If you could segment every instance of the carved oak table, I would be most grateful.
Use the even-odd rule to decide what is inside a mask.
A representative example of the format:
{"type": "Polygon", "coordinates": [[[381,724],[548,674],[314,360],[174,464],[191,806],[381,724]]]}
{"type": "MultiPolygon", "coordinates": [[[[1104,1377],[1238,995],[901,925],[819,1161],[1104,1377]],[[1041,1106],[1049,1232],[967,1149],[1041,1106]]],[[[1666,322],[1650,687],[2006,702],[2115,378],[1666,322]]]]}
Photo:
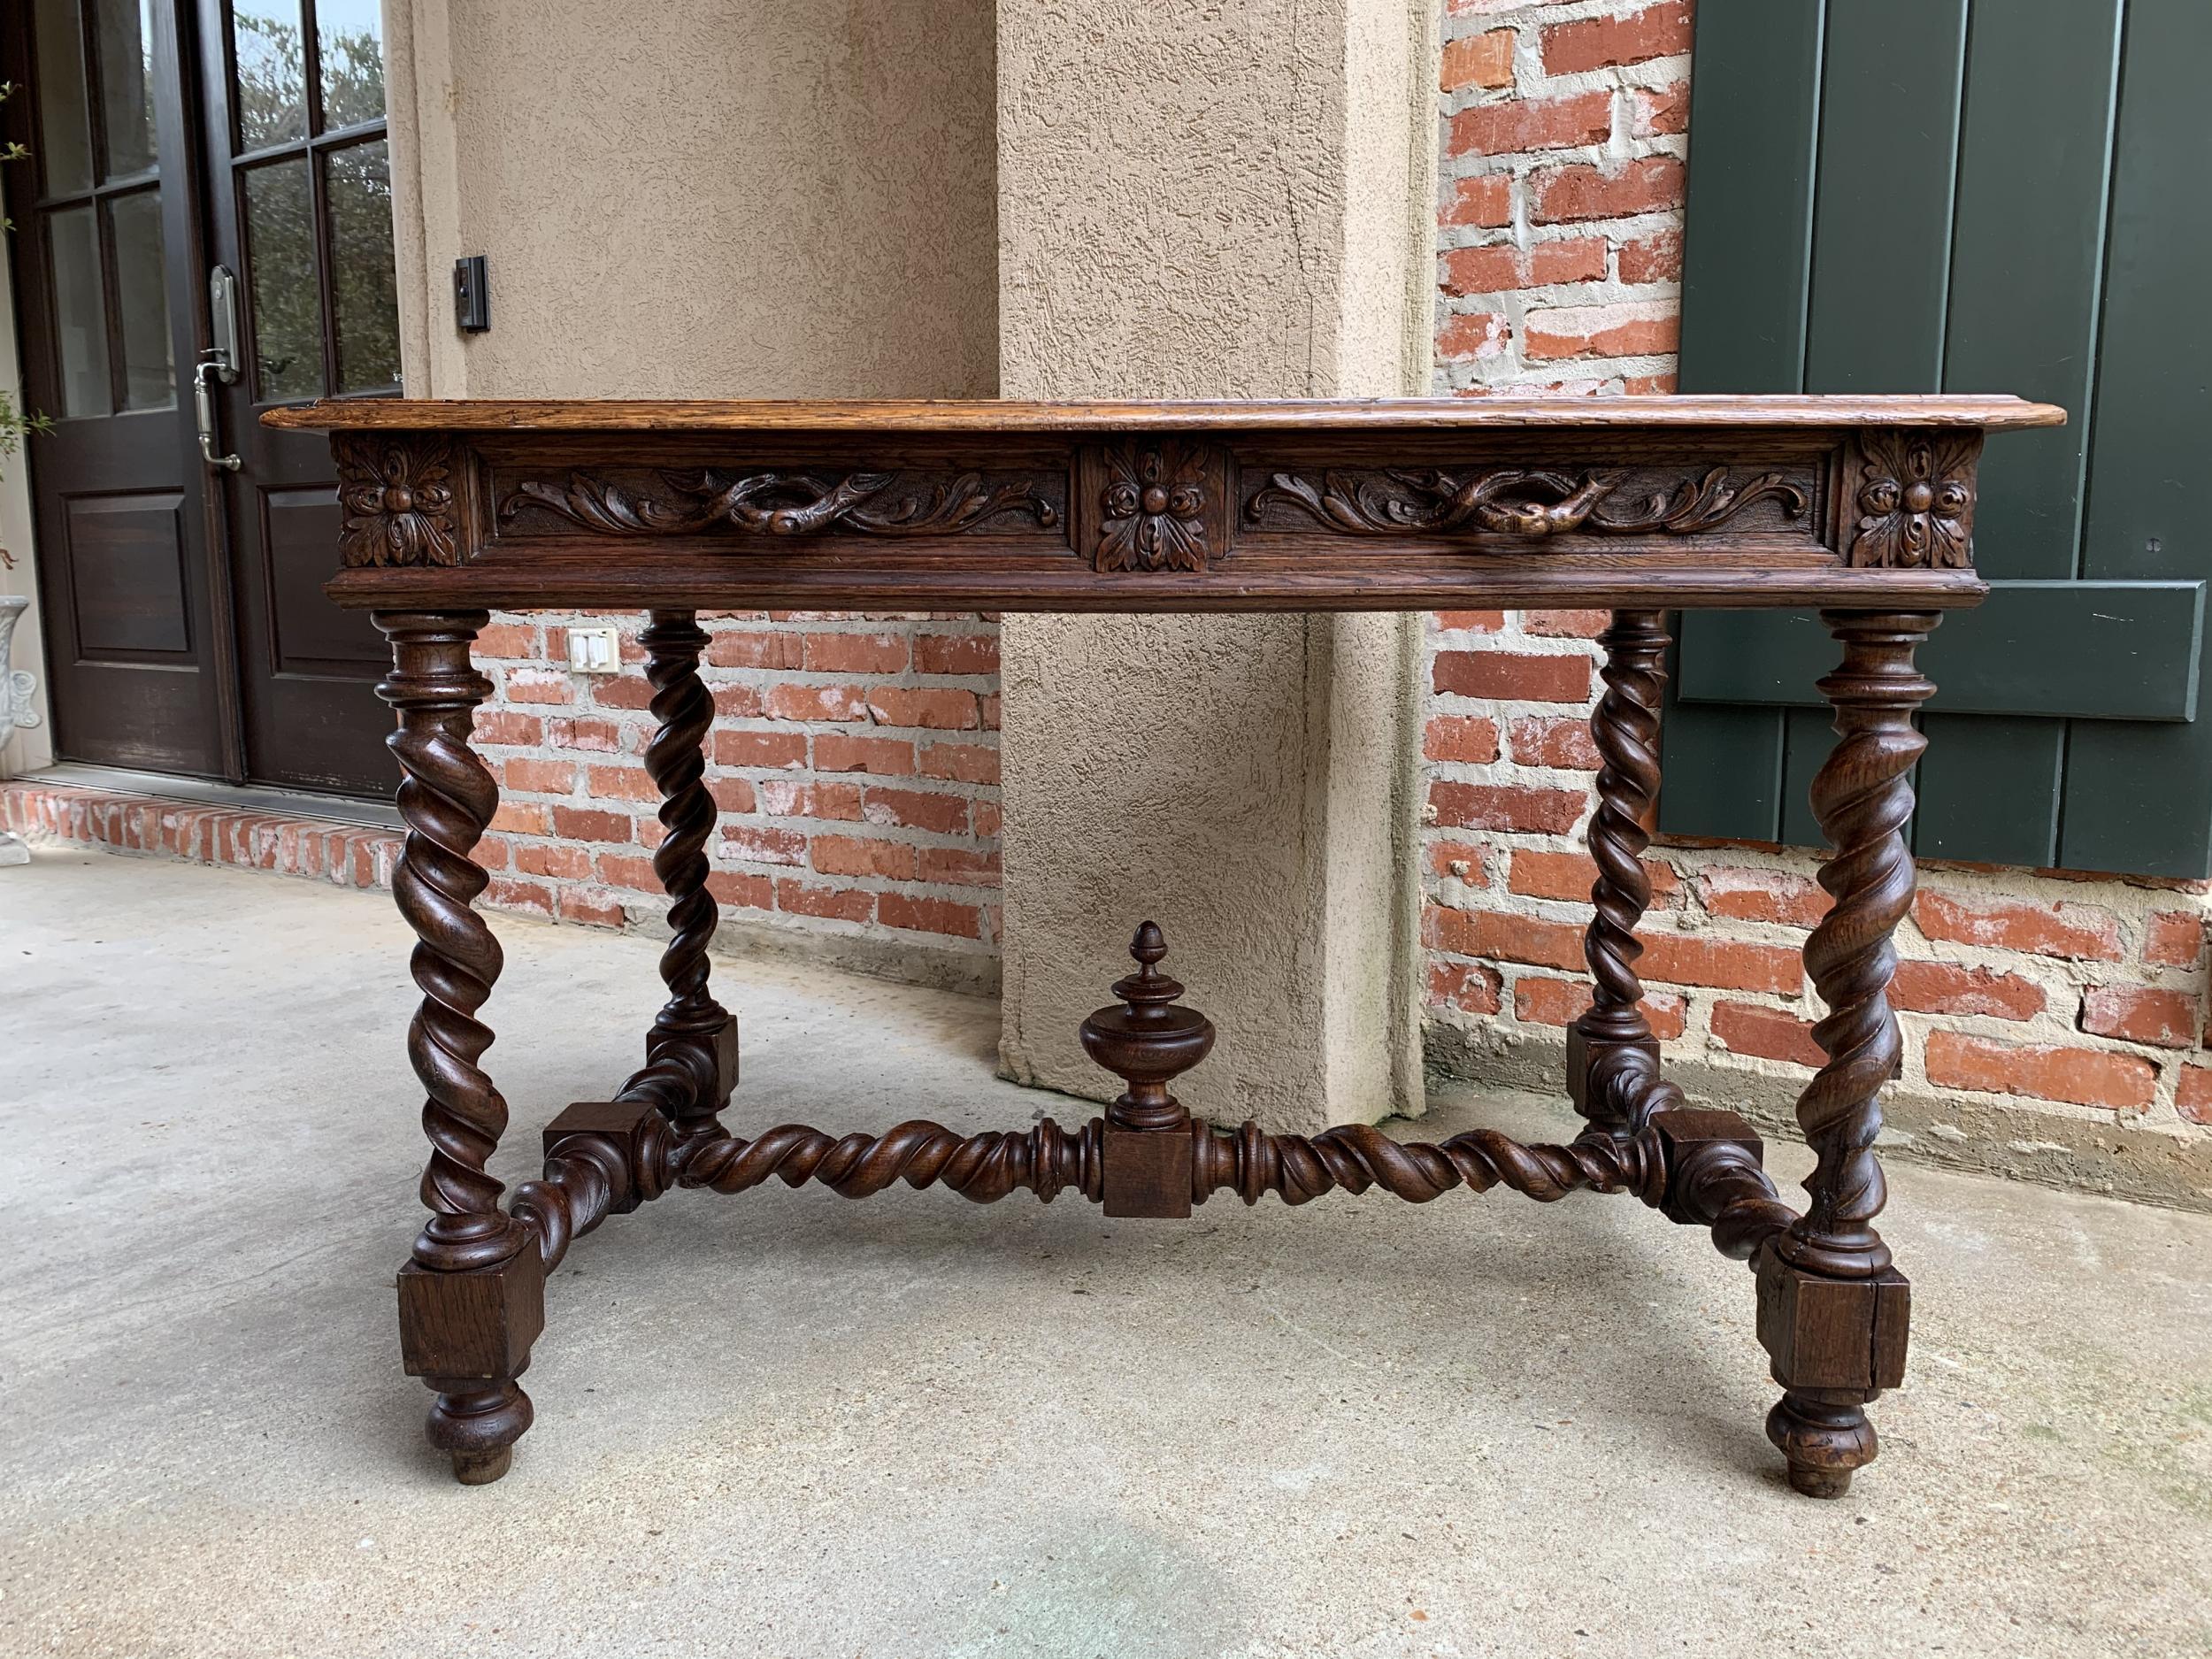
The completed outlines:
{"type": "Polygon", "coordinates": [[[1074,1191],[1119,1217],[1179,1217],[1225,1189],[1249,1203],[1379,1187],[1414,1202],[1502,1185],[1544,1202],[1579,1191],[1632,1194],[1755,1270],[1758,1334],[1783,1393],[1766,1424],[1799,1492],[1836,1497],[1878,1448],[1863,1406],[1902,1379],[1909,1291],[1873,1224],[1886,1196],[1874,1143],[1901,1048],[1886,993],[1916,873],[1904,838],[1926,680],[1913,657],[1942,613],[1984,595],[1970,561],[1978,464],[1985,431],[2060,424],[2062,411],[2008,398],[1678,398],[1166,403],[328,403],[272,412],[270,425],[332,432],[343,515],[336,603],[369,609],[390,643],[405,848],[393,880],[424,997],[408,1035],[432,1150],[420,1193],[431,1214],[397,1279],[404,1366],[434,1392],[428,1435],[468,1484],[497,1479],[533,1415],[518,1381],[543,1323],[543,1281],[578,1236],[678,1187],[738,1194],[774,1177],[856,1197],[941,1182],[974,1202],[1074,1191]],[[1595,1001],[1568,1033],[1568,1092],[1586,1126],[1570,1145],[1521,1145],[1492,1130],[1402,1145],[1361,1124],[1304,1137],[1195,1123],[1169,1089],[1211,1046],[1213,1030],[1158,967],[1165,947],[1148,923],[1132,948],[1139,965],[1081,1029],[1087,1051],[1127,1086],[1100,1119],[966,1136],[925,1121],[841,1138],[800,1125],[737,1134],[721,1122],[738,1077],[737,1022],[710,993],[708,946],[718,919],[704,850],[718,816],[702,774],[713,703],[699,678],[700,609],[1155,611],[1354,610],[1606,607],[1588,958],[1595,1001]],[[1671,609],[1819,606],[1841,659],[1821,682],[1841,740],[1811,786],[1833,905],[1803,950],[1825,1013],[1813,1034],[1827,1058],[1796,1106],[1816,1160],[1802,1215],[1778,1199],[1754,1132],[1734,1113],[1694,1109],[1662,1074],[1634,965],[1650,886],[1639,858],[1660,782],[1656,736],[1671,609]],[[496,808],[495,781],[470,747],[473,712],[489,692],[469,652],[490,608],[641,609],[657,731],[645,760],[664,799],[654,865],[670,899],[665,1003],[645,1038],[645,1065],[604,1101],[568,1106],[544,1131],[545,1171],[511,1196],[485,1171],[510,1112],[481,1063],[493,1034],[479,1018],[503,958],[473,904],[488,880],[469,856],[496,808]]]}

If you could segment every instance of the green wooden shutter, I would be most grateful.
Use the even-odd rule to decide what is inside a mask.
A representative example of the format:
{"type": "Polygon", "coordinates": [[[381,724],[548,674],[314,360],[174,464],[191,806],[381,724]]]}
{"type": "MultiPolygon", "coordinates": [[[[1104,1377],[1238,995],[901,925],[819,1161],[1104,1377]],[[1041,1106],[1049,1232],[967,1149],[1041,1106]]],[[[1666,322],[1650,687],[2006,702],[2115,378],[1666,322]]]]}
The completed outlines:
{"type": "MultiPolygon", "coordinates": [[[[2010,392],[2064,405],[2067,428],[1993,438],[1984,465],[1975,560],[1994,591],[1983,608],[1948,618],[1922,656],[1940,689],[1923,719],[1932,744],[1913,837],[1923,856],[2187,877],[2212,875],[2212,710],[2197,706],[2205,583],[2212,575],[2212,515],[2187,511],[2186,480],[2212,465],[2212,132],[2201,115],[2200,77],[2212,57],[2212,0],[1699,0],[1694,54],[1681,377],[1684,392],[2010,392]]],[[[1818,845],[1805,792],[1833,741],[1814,684],[1835,653],[1814,617],[1700,611],[1683,617],[1665,727],[1660,826],[1668,832],[1818,845]]]]}

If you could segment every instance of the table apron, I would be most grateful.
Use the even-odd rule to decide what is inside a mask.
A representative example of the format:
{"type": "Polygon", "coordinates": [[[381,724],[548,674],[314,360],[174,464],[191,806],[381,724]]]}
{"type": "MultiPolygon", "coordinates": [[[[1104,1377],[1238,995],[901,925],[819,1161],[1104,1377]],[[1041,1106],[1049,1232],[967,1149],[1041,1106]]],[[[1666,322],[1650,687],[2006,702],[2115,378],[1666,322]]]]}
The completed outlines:
{"type": "Polygon", "coordinates": [[[1986,590],[1968,562],[1979,434],[1742,426],[1686,430],[1120,433],[336,432],[344,570],[327,589],[337,603],[360,608],[902,609],[1144,612],[1409,610],[1491,607],[1951,609],[1977,603],[1986,590]]]}

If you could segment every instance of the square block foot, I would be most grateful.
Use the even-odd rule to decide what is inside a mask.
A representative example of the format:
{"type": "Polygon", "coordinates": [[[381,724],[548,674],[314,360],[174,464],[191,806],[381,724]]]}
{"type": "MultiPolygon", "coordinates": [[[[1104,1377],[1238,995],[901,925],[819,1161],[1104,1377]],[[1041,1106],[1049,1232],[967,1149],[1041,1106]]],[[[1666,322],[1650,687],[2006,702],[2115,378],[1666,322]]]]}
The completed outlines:
{"type": "Polygon", "coordinates": [[[1901,1384],[1904,1374],[1910,1310],[1909,1282],[1893,1268],[1872,1279],[1844,1279],[1815,1275],[1779,1259],[1770,1245],[1762,1253],[1757,1270],[1757,1335],[1770,1357],[1772,1378],[1787,1389],[1859,1392],[1869,1397],[1901,1384]]]}
{"type": "Polygon", "coordinates": [[[491,1268],[463,1272],[436,1272],[411,1261],[396,1276],[403,1357],[408,1376],[494,1381],[511,1380],[526,1367],[530,1348],[544,1325],[542,1261],[534,1240],[514,1256],[491,1268]]]}

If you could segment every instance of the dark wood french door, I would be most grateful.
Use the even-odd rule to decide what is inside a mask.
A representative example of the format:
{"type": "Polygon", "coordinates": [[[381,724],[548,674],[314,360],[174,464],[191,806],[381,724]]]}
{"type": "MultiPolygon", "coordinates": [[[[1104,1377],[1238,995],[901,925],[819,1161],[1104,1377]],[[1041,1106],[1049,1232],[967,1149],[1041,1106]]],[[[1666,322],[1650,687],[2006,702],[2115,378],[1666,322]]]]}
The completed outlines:
{"type": "Polygon", "coordinates": [[[220,776],[226,771],[227,620],[212,583],[196,439],[181,388],[196,354],[193,296],[201,254],[192,208],[190,133],[178,96],[180,44],[169,13],[104,0],[28,0],[7,8],[8,79],[19,88],[5,107],[10,136],[32,152],[10,170],[13,267],[29,406],[53,418],[53,431],[28,441],[57,746],[69,758],[220,776]]]}
{"type": "Polygon", "coordinates": [[[7,9],[6,75],[25,90],[6,109],[12,135],[33,152],[10,177],[20,231],[12,250],[31,405],[54,417],[54,432],[29,442],[58,751],[68,758],[348,794],[384,793],[396,778],[382,741],[390,721],[367,688],[381,671],[381,642],[364,618],[329,607],[319,589],[333,568],[339,510],[326,447],[312,436],[264,430],[261,410],[319,396],[391,395],[400,384],[378,0],[27,0],[7,9]],[[204,419],[195,402],[196,370],[207,395],[204,419]]]}
{"type": "Polygon", "coordinates": [[[382,673],[387,648],[364,613],[335,609],[319,591],[334,569],[339,516],[328,442],[319,434],[269,431],[257,422],[261,410],[324,396],[396,395],[401,383],[379,0],[198,0],[210,235],[214,260],[237,274],[242,347],[238,377],[219,389],[222,433],[242,465],[215,480],[226,492],[240,649],[241,717],[249,772],[257,779],[316,789],[388,792],[397,772],[384,745],[391,717],[366,688],[382,673]]]}

